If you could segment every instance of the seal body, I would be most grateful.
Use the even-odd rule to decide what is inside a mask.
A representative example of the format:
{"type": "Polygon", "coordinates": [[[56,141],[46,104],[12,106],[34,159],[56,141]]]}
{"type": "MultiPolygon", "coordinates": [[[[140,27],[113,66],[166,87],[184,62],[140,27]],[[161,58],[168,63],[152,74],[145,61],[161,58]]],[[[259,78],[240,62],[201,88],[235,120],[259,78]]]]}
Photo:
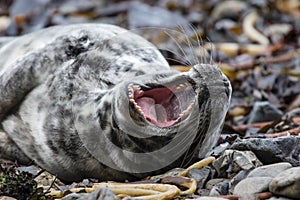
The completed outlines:
{"type": "Polygon", "coordinates": [[[208,64],[198,64],[185,73],[170,70],[166,61],[157,49],[146,40],[124,29],[112,25],[96,24],[79,24],[72,25],[52,27],[14,39],[0,49],[0,118],[1,122],[0,139],[0,157],[19,161],[21,163],[28,163],[33,160],[36,164],[65,181],[76,181],[86,178],[96,178],[102,180],[132,180],[164,171],[174,167],[180,167],[188,164],[195,155],[204,156],[212,147],[218,139],[218,134],[230,101],[231,89],[229,81],[216,66],[208,64]]]}

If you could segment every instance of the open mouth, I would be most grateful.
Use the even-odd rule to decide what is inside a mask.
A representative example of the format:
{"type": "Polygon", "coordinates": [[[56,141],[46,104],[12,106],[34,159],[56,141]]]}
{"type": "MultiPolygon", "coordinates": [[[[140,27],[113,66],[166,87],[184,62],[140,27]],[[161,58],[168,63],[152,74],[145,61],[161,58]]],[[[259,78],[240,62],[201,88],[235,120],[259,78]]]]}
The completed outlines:
{"type": "Polygon", "coordinates": [[[171,86],[166,87],[159,85],[153,86],[143,86],[136,84],[130,83],[132,84],[128,84],[128,97],[131,104],[133,105],[134,109],[148,121],[153,124],[159,127],[167,127],[171,126],[175,124],[186,117],[190,112],[194,104],[195,100],[195,95],[191,87],[188,83],[182,83],[171,86]]]}

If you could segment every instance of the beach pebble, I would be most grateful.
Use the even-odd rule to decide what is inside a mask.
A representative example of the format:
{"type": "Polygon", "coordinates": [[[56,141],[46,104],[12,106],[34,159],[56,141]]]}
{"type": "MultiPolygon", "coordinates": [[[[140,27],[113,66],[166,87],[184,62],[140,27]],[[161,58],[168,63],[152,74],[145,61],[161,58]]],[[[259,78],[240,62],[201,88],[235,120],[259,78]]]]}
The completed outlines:
{"type": "Polygon", "coordinates": [[[238,195],[248,194],[252,194],[262,192],[268,191],[269,184],[272,180],[272,178],[266,177],[249,177],[239,182],[234,189],[234,190],[233,194],[238,195]]]}
{"type": "Polygon", "coordinates": [[[278,195],[287,197],[292,198],[299,198],[300,196],[300,167],[294,167],[289,169],[288,169],[278,174],[271,182],[269,186],[269,190],[273,193],[278,195]]]}
{"type": "Polygon", "coordinates": [[[261,166],[256,168],[249,173],[247,177],[269,177],[273,178],[279,174],[281,172],[292,167],[293,166],[289,163],[285,162],[280,162],[282,163],[278,163],[267,165],[261,166]]]}

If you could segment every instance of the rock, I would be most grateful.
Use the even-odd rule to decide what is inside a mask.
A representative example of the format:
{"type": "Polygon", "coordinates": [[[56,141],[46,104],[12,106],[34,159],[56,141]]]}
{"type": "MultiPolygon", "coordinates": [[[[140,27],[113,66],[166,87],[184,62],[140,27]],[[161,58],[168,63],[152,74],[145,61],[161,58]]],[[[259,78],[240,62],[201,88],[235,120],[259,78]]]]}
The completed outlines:
{"type": "Polygon", "coordinates": [[[232,149],[246,151],[252,151],[262,163],[266,165],[281,162],[286,162],[290,163],[294,166],[299,166],[300,143],[300,136],[285,136],[287,137],[273,138],[256,138],[239,141],[234,142],[230,148],[232,149]]]}
{"type": "MultiPolygon", "coordinates": [[[[217,197],[201,197],[197,198],[192,200],[229,200],[228,199],[217,197]]],[[[187,200],[191,200],[192,199],[185,199],[187,200]]]]}
{"type": "Polygon", "coordinates": [[[98,188],[98,189],[91,193],[72,193],[62,198],[62,200],[119,200],[119,199],[110,189],[106,188],[98,188]]]}
{"type": "Polygon", "coordinates": [[[249,177],[239,182],[234,189],[234,190],[233,194],[236,195],[251,194],[268,191],[269,185],[269,184],[272,180],[272,178],[268,177],[249,177]]]}
{"type": "Polygon", "coordinates": [[[294,200],[289,198],[284,197],[272,197],[266,200],[294,200]]]}
{"type": "Polygon", "coordinates": [[[180,13],[176,13],[160,7],[150,6],[141,2],[135,1],[131,3],[128,12],[128,20],[130,29],[132,29],[140,27],[154,27],[159,28],[157,27],[168,28],[175,28],[179,26],[186,27],[188,27],[189,23],[180,13]],[[176,21],[176,23],[172,22],[176,21]]]}
{"type": "Polygon", "coordinates": [[[252,110],[249,115],[249,118],[247,122],[250,124],[253,123],[269,121],[273,121],[279,119],[283,115],[282,111],[281,111],[273,105],[268,102],[255,102],[255,103],[252,110]]]}
{"type": "Polygon", "coordinates": [[[242,180],[246,178],[250,171],[251,170],[242,170],[240,171],[230,180],[229,185],[229,190],[228,188],[229,193],[233,193],[233,191],[236,185],[242,180]]]}
{"type": "Polygon", "coordinates": [[[38,171],[40,171],[42,170],[37,167],[32,165],[30,166],[26,166],[16,167],[16,170],[24,172],[27,172],[35,176],[40,172],[38,171]]]}
{"type": "Polygon", "coordinates": [[[217,146],[211,150],[208,154],[215,157],[219,157],[224,151],[230,147],[230,144],[228,142],[224,142],[226,143],[223,143],[217,146]]]}
{"type": "Polygon", "coordinates": [[[219,179],[212,179],[208,181],[205,188],[209,190],[210,190],[209,195],[210,196],[214,196],[227,195],[228,193],[229,179],[217,178],[219,179]]]}
{"type": "Polygon", "coordinates": [[[0,196],[0,200],[18,200],[14,198],[13,197],[5,196],[4,196],[0,196]]]}
{"type": "Polygon", "coordinates": [[[204,184],[207,182],[208,178],[211,178],[212,174],[212,169],[210,167],[206,166],[207,167],[204,167],[200,169],[191,169],[188,174],[188,177],[195,179],[197,182],[197,188],[203,188],[204,184]]]}
{"type": "Polygon", "coordinates": [[[289,163],[285,162],[280,162],[282,163],[278,163],[267,165],[261,166],[257,168],[256,168],[249,173],[247,177],[268,177],[273,178],[279,174],[281,172],[292,167],[293,166],[289,163]]]}
{"type": "Polygon", "coordinates": [[[271,182],[269,186],[269,190],[273,193],[278,195],[287,197],[292,198],[299,198],[300,196],[300,167],[294,167],[283,171],[276,176],[271,182]]]}
{"type": "Polygon", "coordinates": [[[241,170],[249,170],[262,165],[261,163],[252,152],[248,151],[247,151],[226,150],[221,156],[212,163],[213,166],[216,170],[220,178],[221,177],[228,177],[228,175],[236,174],[237,173],[241,170]]]}

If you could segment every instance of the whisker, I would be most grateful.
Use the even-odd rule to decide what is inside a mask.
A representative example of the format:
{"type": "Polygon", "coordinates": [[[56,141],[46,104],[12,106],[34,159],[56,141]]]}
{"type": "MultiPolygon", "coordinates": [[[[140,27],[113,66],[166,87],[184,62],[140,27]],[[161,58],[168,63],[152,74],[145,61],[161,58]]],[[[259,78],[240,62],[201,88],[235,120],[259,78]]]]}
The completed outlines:
{"type": "MultiPolygon", "coordinates": [[[[185,28],[181,26],[182,27],[179,27],[184,35],[185,37],[186,44],[187,44],[190,50],[194,60],[196,63],[199,63],[199,60],[196,54],[195,53],[193,45],[190,38],[189,37],[187,32],[185,28]]],[[[195,34],[197,32],[192,28],[192,30],[195,34]]]]}
{"type": "Polygon", "coordinates": [[[186,59],[190,66],[191,65],[192,67],[192,64],[189,60],[187,55],[183,49],[174,37],[169,33],[165,31],[163,32],[168,35],[175,43],[176,45],[179,49],[183,55],[186,59]]]}
{"type": "Polygon", "coordinates": [[[213,44],[210,40],[209,38],[206,38],[209,43],[210,48],[209,46],[210,52],[209,51],[210,57],[209,65],[210,63],[211,65],[214,64],[213,57],[213,44]]]}
{"type": "MultiPolygon", "coordinates": [[[[200,43],[203,43],[203,41],[200,37],[199,39],[199,36],[197,32],[196,27],[191,24],[190,25],[191,27],[194,31],[196,38],[196,43],[197,41],[198,48],[202,48],[203,45],[200,43]]],[[[203,59],[202,61],[201,59],[201,63],[203,63],[203,59]]],[[[199,61],[198,59],[198,64],[200,64],[199,61]]],[[[196,54],[197,58],[198,58],[198,57],[196,54]]],[[[202,57],[200,58],[202,59],[202,57]]]]}
{"type": "Polygon", "coordinates": [[[189,63],[176,59],[170,58],[166,58],[166,60],[169,60],[174,61],[181,64],[185,66],[188,66],[189,64],[189,63]]]}
{"type": "MultiPolygon", "coordinates": [[[[173,54],[183,60],[181,61],[177,60],[178,62],[184,64],[182,63],[186,63],[183,65],[190,65],[190,64],[186,58],[184,56],[177,54],[178,53],[173,50],[167,49],[161,49],[164,50],[168,51],[172,53],[173,53],[173,54]]],[[[174,61],[176,61],[175,59],[174,61]]]]}

